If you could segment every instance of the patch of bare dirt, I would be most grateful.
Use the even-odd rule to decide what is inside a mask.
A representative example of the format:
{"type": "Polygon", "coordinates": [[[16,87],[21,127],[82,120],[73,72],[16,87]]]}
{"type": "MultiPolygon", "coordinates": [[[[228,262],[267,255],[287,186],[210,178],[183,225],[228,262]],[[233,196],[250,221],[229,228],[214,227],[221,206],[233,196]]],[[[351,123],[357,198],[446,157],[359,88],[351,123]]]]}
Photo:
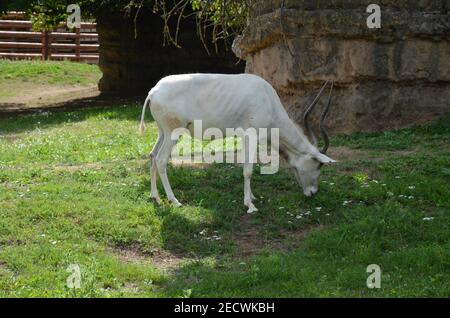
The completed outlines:
{"type": "Polygon", "coordinates": [[[56,171],[60,171],[75,172],[86,168],[96,170],[102,169],[103,165],[102,163],[85,163],[87,164],[75,165],[63,165],[55,166],[54,169],[56,171]]]}
{"type": "Polygon", "coordinates": [[[232,238],[237,246],[237,252],[235,256],[237,259],[248,257],[259,253],[264,250],[287,252],[299,247],[304,238],[310,234],[311,232],[321,230],[323,226],[314,226],[303,230],[295,231],[289,231],[287,230],[280,232],[278,237],[269,239],[265,238],[264,230],[263,226],[254,224],[251,220],[253,215],[246,214],[241,217],[238,230],[234,233],[232,238]]]}
{"type": "Polygon", "coordinates": [[[6,263],[2,261],[0,261],[0,276],[1,276],[7,275],[14,276],[14,272],[10,269],[8,267],[6,263]]]}
{"type": "Polygon", "coordinates": [[[22,136],[18,134],[10,133],[11,134],[0,135],[0,138],[4,138],[7,142],[11,142],[12,143],[16,141],[17,140],[21,139],[22,136]]]}
{"type": "Polygon", "coordinates": [[[130,245],[132,246],[119,247],[113,248],[113,253],[118,256],[120,260],[124,262],[139,263],[145,263],[153,265],[157,269],[165,271],[169,271],[174,269],[182,263],[193,259],[191,259],[180,255],[175,255],[175,254],[165,250],[156,250],[149,253],[145,253],[140,250],[138,246],[130,245]]]}
{"type": "MultiPolygon", "coordinates": [[[[366,159],[376,161],[380,161],[384,160],[384,156],[377,155],[377,156],[372,155],[369,150],[354,149],[349,147],[343,146],[337,147],[331,147],[327,153],[331,157],[339,161],[348,160],[355,160],[366,159]]],[[[388,155],[407,156],[416,154],[419,149],[414,148],[412,149],[401,150],[389,151],[387,150],[383,151],[383,154],[388,155]]]]}
{"type": "Polygon", "coordinates": [[[12,112],[33,109],[39,109],[43,107],[48,107],[73,100],[87,98],[93,98],[99,96],[100,93],[96,85],[87,87],[85,86],[65,86],[43,85],[22,90],[20,94],[3,98],[0,101],[0,111],[7,112],[12,112]]]}
{"type": "Polygon", "coordinates": [[[193,259],[191,259],[176,255],[170,252],[162,250],[157,250],[159,251],[154,252],[151,257],[151,263],[157,268],[169,270],[177,267],[180,263],[191,260],[193,259]]]}
{"type": "Polygon", "coordinates": [[[342,146],[338,146],[340,147],[331,147],[327,153],[330,157],[334,159],[339,161],[346,160],[355,160],[367,158],[368,154],[366,151],[362,150],[354,149],[348,147],[342,146]]]}

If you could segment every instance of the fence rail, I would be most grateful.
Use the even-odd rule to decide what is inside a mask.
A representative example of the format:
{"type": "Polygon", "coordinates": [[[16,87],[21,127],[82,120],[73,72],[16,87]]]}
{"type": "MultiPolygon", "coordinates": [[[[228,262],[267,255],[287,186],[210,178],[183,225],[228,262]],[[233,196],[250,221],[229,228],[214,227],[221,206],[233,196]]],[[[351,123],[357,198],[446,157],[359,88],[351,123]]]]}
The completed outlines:
{"type": "MultiPolygon", "coordinates": [[[[0,58],[17,59],[32,59],[55,60],[67,59],[74,61],[82,61],[90,63],[98,63],[99,56],[98,52],[99,46],[95,23],[85,22],[81,23],[81,28],[77,29],[73,32],[68,32],[64,25],[59,26],[50,32],[43,31],[39,32],[33,31],[31,21],[15,20],[0,20],[0,58]]],[[[22,15],[16,12],[12,12],[6,17],[10,18],[19,19],[22,15]]]]}

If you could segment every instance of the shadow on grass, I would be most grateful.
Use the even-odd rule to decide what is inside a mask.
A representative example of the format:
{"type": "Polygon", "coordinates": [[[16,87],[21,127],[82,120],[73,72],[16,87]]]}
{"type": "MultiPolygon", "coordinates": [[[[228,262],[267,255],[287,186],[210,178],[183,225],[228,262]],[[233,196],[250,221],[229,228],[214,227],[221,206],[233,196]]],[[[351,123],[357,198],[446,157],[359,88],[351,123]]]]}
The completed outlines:
{"type": "MultiPolygon", "coordinates": [[[[229,240],[239,220],[246,212],[243,202],[243,182],[242,171],[239,167],[231,168],[227,165],[212,165],[200,168],[168,166],[169,179],[176,196],[184,206],[175,209],[167,200],[164,190],[158,180],[158,188],[162,204],[158,205],[150,199],[150,176],[146,177],[138,190],[140,196],[146,198],[150,204],[154,204],[156,213],[162,221],[161,235],[164,249],[176,255],[182,255],[186,257],[200,257],[223,254],[231,251],[233,243],[229,240]]],[[[150,170],[147,163],[142,170],[145,174],[150,170]]]]}
{"type": "MultiPolygon", "coordinates": [[[[148,175],[138,189],[139,197],[144,198],[155,207],[155,211],[162,222],[161,229],[162,248],[174,254],[189,258],[202,258],[210,256],[219,258],[223,256],[232,257],[244,254],[239,248],[252,245],[252,241],[257,240],[250,254],[271,244],[284,236],[286,229],[283,222],[285,212],[279,209],[277,205],[278,200],[293,200],[301,207],[305,201],[302,192],[292,176],[283,169],[276,175],[259,175],[256,168],[252,184],[253,191],[259,197],[254,201],[260,211],[252,215],[246,213],[247,208],[243,205],[243,174],[242,167],[229,164],[212,164],[198,167],[169,166],[168,171],[170,182],[176,196],[183,206],[179,208],[173,208],[166,198],[165,193],[159,181],[157,186],[163,203],[159,206],[150,199],[150,179],[148,175]],[[270,202],[272,195],[277,197],[270,202]],[[250,240],[242,244],[241,240],[250,240]]],[[[303,227],[292,230],[300,232],[315,225],[306,223],[303,227]]],[[[141,173],[147,173],[150,165],[146,164],[141,173]]]]}
{"type": "MultiPolygon", "coordinates": [[[[145,98],[137,97],[124,97],[108,95],[102,95],[95,97],[78,99],[45,107],[28,109],[17,111],[6,111],[0,106],[0,133],[6,134],[11,133],[20,133],[35,129],[39,121],[39,128],[48,128],[69,122],[80,122],[85,120],[90,117],[101,116],[106,119],[133,120],[139,121],[143,103],[145,98]]],[[[147,116],[152,120],[150,115],[147,116]]]]}

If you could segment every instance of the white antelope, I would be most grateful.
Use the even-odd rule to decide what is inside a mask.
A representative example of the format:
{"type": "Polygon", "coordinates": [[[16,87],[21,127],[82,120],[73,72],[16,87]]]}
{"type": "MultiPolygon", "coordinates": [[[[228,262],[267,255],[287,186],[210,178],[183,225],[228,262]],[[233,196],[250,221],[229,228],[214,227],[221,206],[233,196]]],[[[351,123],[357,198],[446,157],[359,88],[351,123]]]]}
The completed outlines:
{"type": "MultiPolygon", "coordinates": [[[[323,135],[325,143],[323,150],[317,149],[317,141],[308,124],[308,116],[318,101],[328,82],[324,84],[319,93],[304,114],[304,124],[311,137],[311,143],[299,127],[290,119],[273,87],[259,76],[248,74],[229,75],[215,74],[187,74],[169,76],[160,80],[155,87],[150,90],[143,107],[140,128],[142,134],[145,129],[145,112],[148,103],[153,117],[157,124],[159,130],[158,139],[151,152],[151,198],[160,203],[156,182],[158,172],[168,199],[175,206],[181,205],[174,195],[167,176],[167,165],[173,148],[177,141],[171,138],[173,130],[180,128],[185,128],[192,132],[192,124],[197,120],[201,120],[203,130],[210,128],[217,128],[224,132],[227,128],[242,129],[254,128],[279,129],[279,148],[280,154],[286,161],[289,167],[293,169],[297,181],[303,188],[304,194],[309,197],[315,194],[318,190],[318,179],[322,165],[336,162],[325,154],[329,144],[329,139],[323,126],[323,122],[328,112],[331,101],[332,83],[327,106],[320,117],[320,129],[323,135]]],[[[253,170],[253,163],[246,158],[243,169],[244,175],[244,202],[249,214],[258,210],[253,203],[254,197],[251,190],[250,181],[253,170]]]]}

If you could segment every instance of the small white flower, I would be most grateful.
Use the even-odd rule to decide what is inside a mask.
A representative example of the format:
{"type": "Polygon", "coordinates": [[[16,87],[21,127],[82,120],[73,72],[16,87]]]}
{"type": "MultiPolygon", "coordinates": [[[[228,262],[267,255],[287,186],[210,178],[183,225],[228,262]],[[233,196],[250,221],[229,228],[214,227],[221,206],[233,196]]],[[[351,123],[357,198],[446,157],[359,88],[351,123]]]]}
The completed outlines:
{"type": "Polygon", "coordinates": [[[415,189],[415,186],[408,186],[408,189],[412,190],[415,189]]]}
{"type": "Polygon", "coordinates": [[[321,211],[322,209],[322,207],[317,207],[315,208],[317,211],[321,211]]]}
{"type": "Polygon", "coordinates": [[[329,183],[330,186],[332,186],[336,183],[329,183]]]}
{"type": "Polygon", "coordinates": [[[382,186],[385,187],[387,185],[383,183],[382,186]]]}
{"type": "Polygon", "coordinates": [[[414,196],[408,196],[408,199],[414,199],[414,196]]]}
{"type": "Polygon", "coordinates": [[[400,176],[395,176],[395,179],[400,179],[400,176]]]}
{"type": "Polygon", "coordinates": [[[52,241],[51,243],[52,245],[56,245],[57,243],[57,241],[52,241]]]}
{"type": "Polygon", "coordinates": [[[303,217],[301,215],[297,215],[296,218],[297,219],[301,219],[303,217]]]}
{"type": "Polygon", "coordinates": [[[423,220],[426,221],[430,221],[434,219],[434,217],[424,217],[423,220]]]}
{"type": "Polygon", "coordinates": [[[283,207],[279,207],[280,210],[285,208],[283,207]]]}

